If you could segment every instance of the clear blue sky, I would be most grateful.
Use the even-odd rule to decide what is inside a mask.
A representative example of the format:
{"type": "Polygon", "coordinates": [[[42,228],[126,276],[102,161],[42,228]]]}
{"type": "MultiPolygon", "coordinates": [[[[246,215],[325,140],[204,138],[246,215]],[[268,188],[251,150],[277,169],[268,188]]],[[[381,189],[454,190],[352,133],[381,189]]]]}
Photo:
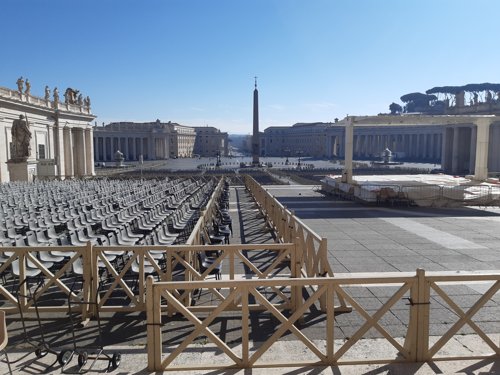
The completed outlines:
{"type": "Polygon", "coordinates": [[[253,77],[258,75],[261,129],[271,126],[287,126],[297,122],[332,121],[337,116],[387,113],[389,104],[408,92],[424,91],[434,86],[489,82],[500,83],[500,27],[498,23],[500,0],[240,0],[88,0],[82,1],[2,0],[0,6],[2,21],[0,71],[0,86],[15,88],[17,78],[21,75],[30,79],[33,93],[42,96],[46,84],[63,92],[66,87],[72,87],[91,97],[93,109],[100,123],[114,121],[171,121],[193,126],[211,125],[232,133],[247,134],[251,132],[253,77]]]}

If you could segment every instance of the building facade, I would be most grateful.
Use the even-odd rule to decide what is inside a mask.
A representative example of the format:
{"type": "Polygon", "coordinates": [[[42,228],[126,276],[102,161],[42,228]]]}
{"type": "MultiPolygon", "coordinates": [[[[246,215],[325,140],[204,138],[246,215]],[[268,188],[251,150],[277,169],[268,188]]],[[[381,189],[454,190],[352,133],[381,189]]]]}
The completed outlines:
{"type": "Polygon", "coordinates": [[[223,156],[228,156],[228,133],[222,132],[218,129],[214,127],[210,127],[195,127],[196,136],[194,148],[194,154],[202,156],[214,157],[218,155],[223,156]]]}
{"type": "Polygon", "coordinates": [[[283,127],[275,126],[266,128],[261,136],[261,154],[267,156],[288,156],[305,155],[320,158],[332,156],[328,151],[327,129],[331,127],[332,123],[299,123],[289,127],[283,127]]]}
{"type": "Polygon", "coordinates": [[[31,178],[49,178],[62,179],[94,175],[92,121],[97,117],[91,113],[90,102],[88,96],[84,101],[80,95],[78,99],[74,97],[61,101],[56,87],[53,91],[45,87],[45,97],[41,97],[31,94],[31,85],[27,82],[26,88],[20,77],[17,91],[0,86],[0,182],[9,182],[17,179],[12,177],[9,168],[16,164],[11,162],[13,151],[13,144],[12,129],[14,122],[22,115],[29,125],[29,130],[31,134],[30,145],[31,152],[27,162],[32,166],[30,170],[31,178]]]}
{"type": "MultiPolygon", "coordinates": [[[[452,174],[465,174],[474,173],[476,149],[476,141],[478,129],[477,124],[463,116],[456,123],[450,124],[453,120],[453,116],[443,117],[435,116],[432,124],[418,125],[418,116],[413,124],[398,124],[404,116],[382,116],[376,121],[364,123],[360,126],[354,126],[353,145],[353,158],[360,160],[374,160],[379,159],[386,148],[390,148],[396,160],[433,163],[440,163],[445,172],[452,174]]],[[[263,155],[281,157],[302,155],[318,158],[345,158],[345,125],[343,120],[337,123],[322,123],[298,124],[288,127],[270,127],[265,129],[261,137],[263,155]]],[[[488,169],[491,174],[500,173],[500,150],[497,146],[500,142],[500,123],[492,117],[488,138],[488,169]]]]}
{"type": "Polygon", "coordinates": [[[164,123],[158,121],[145,123],[117,122],[94,128],[94,159],[99,162],[114,161],[114,156],[117,151],[122,152],[126,161],[139,161],[142,154],[143,160],[165,160],[171,158],[191,157],[196,154],[203,156],[212,156],[212,152],[223,149],[227,154],[227,133],[222,133],[214,128],[198,128],[186,126],[171,122],[164,123]]]}

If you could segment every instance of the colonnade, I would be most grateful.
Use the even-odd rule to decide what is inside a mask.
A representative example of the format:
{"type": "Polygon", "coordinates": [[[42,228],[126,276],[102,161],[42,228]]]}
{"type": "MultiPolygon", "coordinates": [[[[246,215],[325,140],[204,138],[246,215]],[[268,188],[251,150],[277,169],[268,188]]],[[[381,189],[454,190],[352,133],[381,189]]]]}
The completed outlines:
{"type": "Polygon", "coordinates": [[[400,158],[424,161],[439,161],[441,157],[442,134],[425,132],[405,134],[404,133],[382,134],[355,134],[353,140],[353,147],[354,157],[359,158],[379,157],[382,151],[387,147],[400,158]]]}
{"type": "Polygon", "coordinates": [[[58,167],[58,173],[59,177],[64,178],[81,177],[89,175],[94,175],[94,166],[92,154],[93,146],[92,128],[83,129],[85,128],[63,126],[55,130],[55,135],[58,139],[54,143],[56,147],[55,152],[55,157],[58,167]]]}
{"type": "MultiPolygon", "coordinates": [[[[442,128],[438,126],[432,127],[425,127],[411,130],[407,128],[403,129],[386,127],[384,130],[379,127],[355,127],[352,140],[353,152],[353,157],[359,159],[379,158],[386,147],[389,148],[398,159],[421,161],[433,162],[437,163],[441,161],[441,156],[443,139],[442,128]]],[[[345,157],[345,135],[343,130],[335,129],[335,135],[330,135],[326,148],[328,157],[345,157]]]]}
{"type": "Polygon", "coordinates": [[[373,124],[376,120],[390,125],[386,118],[372,117],[363,117],[358,120],[354,117],[348,117],[343,121],[345,125],[345,167],[343,178],[345,182],[352,182],[352,164],[353,156],[360,152],[369,153],[370,149],[381,150],[381,145],[397,152],[402,148],[412,156],[420,158],[429,158],[441,156],[441,165],[446,173],[457,174],[472,174],[475,180],[485,180],[490,170],[500,171],[500,153],[491,147],[499,141],[498,137],[494,135],[500,135],[500,124],[491,125],[495,122],[495,116],[420,116],[416,118],[408,116],[399,118],[399,124],[406,124],[406,126],[417,125],[424,128],[441,124],[444,128],[441,134],[432,134],[423,132],[419,134],[371,135],[354,134],[356,130],[362,132],[364,122],[373,124]]]}
{"type": "Polygon", "coordinates": [[[94,152],[94,157],[95,161],[114,161],[114,156],[117,150],[123,153],[126,161],[138,161],[141,154],[144,160],[163,159],[169,158],[169,152],[170,148],[169,141],[169,137],[148,137],[134,136],[130,137],[98,136],[94,132],[94,141],[95,145],[94,152]]]}

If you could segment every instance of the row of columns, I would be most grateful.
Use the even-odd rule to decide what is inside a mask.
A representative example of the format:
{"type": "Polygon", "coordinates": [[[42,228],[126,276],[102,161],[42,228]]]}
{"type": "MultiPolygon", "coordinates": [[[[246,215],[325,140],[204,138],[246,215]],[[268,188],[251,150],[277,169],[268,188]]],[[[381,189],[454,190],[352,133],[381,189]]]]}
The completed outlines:
{"type": "Polygon", "coordinates": [[[141,154],[145,160],[162,159],[167,159],[169,156],[169,150],[168,137],[118,137],[98,136],[96,137],[94,132],[94,142],[96,146],[94,150],[94,157],[95,161],[114,161],[116,151],[122,152],[126,160],[131,160],[138,161],[141,154]]]}
{"type": "Polygon", "coordinates": [[[394,153],[404,153],[405,158],[410,159],[429,160],[438,161],[441,157],[442,134],[422,133],[420,134],[402,134],[380,135],[354,135],[353,140],[353,148],[354,156],[359,157],[378,157],[384,149],[388,148],[394,153]]]}
{"type": "Polygon", "coordinates": [[[93,145],[93,139],[91,129],[72,127],[65,126],[54,128],[54,133],[55,157],[58,168],[57,173],[60,178],[64,178],[81,177],[89,175],[94,175],[94,167],[92,155],[93,145]]]}
{"type": "MultiPolygon", "coordinates": [[[[446,127],[441,138],[441,146],[442,152],[441,156],[442,158],[441,163],[443,168],[447,173],[458,174],[473,173],[473,178],[477,180],[485,180],[488,176],[488,164],[490,133],[490,128],[493,121],[492,117],[475,118],[472,125],[463,126],[455,125],[446,127]]],[[[345,128],[345,166],[342,181],[352,183],[352,162],[354,151],[354,124],[352,118],[347,118],[345,128]]],[[[419,136],[415,138],[410,138],[402,144],[409,145],[411,150],[417,150],[417,154],[426,155],[425,148],[427,137],[421,137],[419,136]],[[424,143],[420,143],[423,139],[424,143]]],[[[438,140],[435,139],[426,144],[433,145],[438,140]]],[[[376,142],[376,137],[371,141],[376,142]]]]}
{"type": "Polygon", "coordinates": [[[449,173],[456,174],[473,173],[475,179],[482,180],[486,179],[488,175],[490,132],[492,122],[492,118],[479,118],[474,121],[474,126],[458,126],[448,127],[445,129],[443,143],[442,168],[449,173]]]}

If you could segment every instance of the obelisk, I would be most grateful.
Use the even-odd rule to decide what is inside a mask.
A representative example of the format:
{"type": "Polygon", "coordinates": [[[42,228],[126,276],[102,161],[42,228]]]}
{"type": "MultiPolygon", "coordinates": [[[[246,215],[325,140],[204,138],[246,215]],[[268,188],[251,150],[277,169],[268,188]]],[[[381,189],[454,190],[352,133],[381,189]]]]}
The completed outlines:
{"type": "Polygon", "coordinates": [[[255,87],[253,95],[253,126],[252,149],[252,166],[260,166],[259,157],[260,151],[259,142],[259,120],[258,101],[257,78],[255,76],[255,87]]]}

